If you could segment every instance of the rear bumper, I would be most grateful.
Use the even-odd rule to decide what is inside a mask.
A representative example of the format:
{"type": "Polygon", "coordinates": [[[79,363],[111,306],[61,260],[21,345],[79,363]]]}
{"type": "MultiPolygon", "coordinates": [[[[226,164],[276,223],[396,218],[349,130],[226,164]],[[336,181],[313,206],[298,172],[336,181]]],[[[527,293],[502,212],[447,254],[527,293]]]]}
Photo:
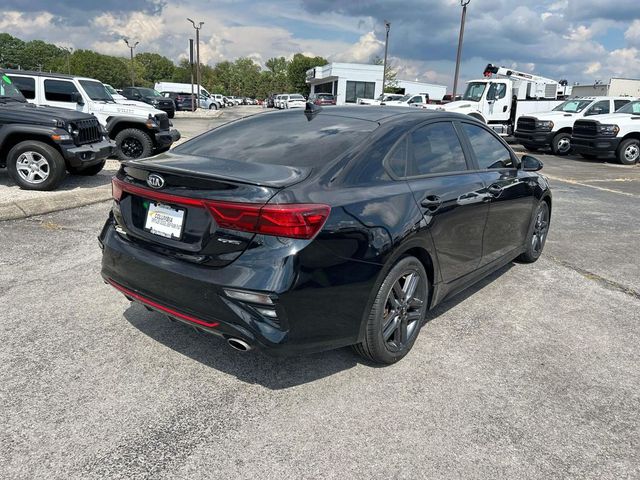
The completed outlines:
{"type": "Polygon", "coordinates": [[[156,148],[166,147],[171,145],[182,137],[178,130],[174,129],[169,129],[171,130],[166,130],[155,133],[155,140],[156,148]]]}
{"type": "Polygon", "coordinates": [[[608,158],[615,157],[621,139],[616,137],[605,137],[597,136],[593,137],[571,136],[571,142],[573,149],[576,153],[582,154],[593,155],[602,158],[608,158]]]}
{"type": "Polygon", "coordinates": [[[97,164],[112,154],[116,148],[116,144],[111,140],[103,140],[102,142],[94,143],[80,146],[59,144],[63,156],[70,167],[79,168],[89,167],[97,164]]]}
{"type": "Polygon", "coordinates": [[[555,136],[555,132],[549,132],[527,131],[517,130],[514,132],[514,136],[518,141],[519,143],[525,146],[531,146],[539,148],[543,148],[548,147],[551,145],[553,137],[555,136]]]}
{"type": "MultiPolygon", "coordinates": [[[[328,278],[345,275],[333,266],[328,269],[319,269],[311,275],[301,259],[285,261],[278,265],[273,259],[242,258],[222,268],[213,268],[173,258],[156,252],[117,231],[111,216],[98,238],[103,249],[102,278],[130,299],[177,320],[218,336],[240,338],[252,346],[276,355],[284,355],[322,351],[358,343],[363,315],[374,282],[381,268],[377,266],[360,266],[361,278],[356,284],[326,285],[318,284],[328,278]],[[277,319],[266,318],[258,310],[261,306],[240,301],[225,295],[225,289],[236,289],[266,293],[273,298],[277,319]]],[[[352,271],[357,267],[346,261],[337,268],[352,271]]]]}

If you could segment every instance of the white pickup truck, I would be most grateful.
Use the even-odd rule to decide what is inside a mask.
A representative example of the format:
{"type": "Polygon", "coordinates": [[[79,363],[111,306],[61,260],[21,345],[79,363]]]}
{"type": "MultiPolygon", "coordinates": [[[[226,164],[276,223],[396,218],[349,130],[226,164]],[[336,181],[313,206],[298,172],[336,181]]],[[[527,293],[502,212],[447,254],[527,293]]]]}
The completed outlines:
{"type": "Polygon", "coordinates": [[[628,103],[613,114],[601,115],[596,118],[577,120],[574,124],[571,139],[571,143],[576,152],[587,158],[616,158],[621,164],[632,165],[640,162],[640,101],[636,100],[628,103]]]}
{"type": "Polygon", "coordinates": [[[571,135],[574,124],[577,120],[589,117],[609,114],[617,110],[630,102],[633,98],[627,97],[582,97],[572,98],[559,105],[552,110],[519,117],[514,135],[517,140],[528,150],[533,151],[543,148],[550,148],[555,155],[567,155],[571,150],[571,135]]]}
{"type": "Polygon", "coordinates": [[[381,95],[374,99],[366,98],[357,98],[356,103],[360,105],[380,105],[381,103],[390,101],[397,100],[403,97],[405,95],[400,94],[386,93],[381,95]]]}
{"type": "Polygon", "coordinates": [[[395,100],[385,101],[380,104],[382,105],[395,106],[418,107],[425,107],[429,102],[429,95],[424,93],[419,94],[409,94],[405,95],[400,98],[395,100]]]}

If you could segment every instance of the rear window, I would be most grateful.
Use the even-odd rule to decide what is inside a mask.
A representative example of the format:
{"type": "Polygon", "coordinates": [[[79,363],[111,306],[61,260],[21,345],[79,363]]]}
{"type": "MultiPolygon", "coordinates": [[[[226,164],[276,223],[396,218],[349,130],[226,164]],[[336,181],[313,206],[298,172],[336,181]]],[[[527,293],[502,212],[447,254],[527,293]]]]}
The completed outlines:
{"type": "Polygon", "coordinates": [[[379,125],[375,122],[324,114],[318,114],[309,121],[302,111],[282,113],[263,114],[222,126],[183,144],[172,150],[176,153],[264,164],[274,164],[292,166],[313,166],[320,165],[335,158],[362,141],[379,125]]]}

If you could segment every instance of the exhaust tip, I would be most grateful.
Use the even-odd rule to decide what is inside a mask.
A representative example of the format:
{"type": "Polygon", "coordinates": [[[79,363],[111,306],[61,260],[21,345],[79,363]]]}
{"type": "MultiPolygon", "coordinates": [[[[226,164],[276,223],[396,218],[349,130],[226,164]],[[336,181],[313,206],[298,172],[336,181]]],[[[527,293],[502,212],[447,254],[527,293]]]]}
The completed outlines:
{"type": "Polygon", "coordinates": [[[245,352],[246,352],[252,349],[252,348],[248,343],[243,340],[236,338],[228,338],[227,341],[230,347],[238,351],[245,352]]]}

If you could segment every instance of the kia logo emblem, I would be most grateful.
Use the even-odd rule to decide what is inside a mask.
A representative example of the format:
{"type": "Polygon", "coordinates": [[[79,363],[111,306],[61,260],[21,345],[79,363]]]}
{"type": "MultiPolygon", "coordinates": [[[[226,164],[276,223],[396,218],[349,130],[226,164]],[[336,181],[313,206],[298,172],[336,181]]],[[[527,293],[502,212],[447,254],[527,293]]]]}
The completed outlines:
{"type": "Polygon", "coordinates": [[[151,187],[155,189],[159,189],[163,187],[165,184],[165,180],[160,175],[154,173],[150,174],[149,173],[147,180],[147,184],[151,187]]]}

